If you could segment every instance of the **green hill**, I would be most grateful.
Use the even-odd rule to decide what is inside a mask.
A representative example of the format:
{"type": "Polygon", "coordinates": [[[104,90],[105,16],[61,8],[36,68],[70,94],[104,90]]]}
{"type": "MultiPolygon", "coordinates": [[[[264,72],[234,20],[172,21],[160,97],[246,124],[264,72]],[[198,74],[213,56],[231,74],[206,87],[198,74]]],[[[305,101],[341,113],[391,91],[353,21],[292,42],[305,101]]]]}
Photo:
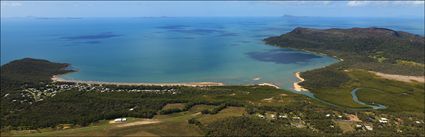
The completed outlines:
{"type": "Polygon", "coordinates": [[[5,93],[2,91],[9,91],[9,89],[14,89],[18,88],[23,85],[36,85],[42,83],[46,83],[51,82],[51,77],[54,75],[62,74],[74,71],[65,69],[69,66],[69,64],[61,63],[56,63],[45,60],[28,58],[18,60],[12,61],[0,67],[1,73],[1,87],[2,95],[5,93]]]}
{"type": "Polygon", "coordinates": [[[301,28],[297,28],[286,34],[280,36],[272,37],[265,39],[265,43],[272,45],[283,47],[293,48],[316,52],[327,54],[333,56],[335,56],[344,60],[340,65],[343,67],[357,68],[395,74],[414,75],[424,75],[423,64],[425,59],[424,54],[424,37],[405,32],[392,30],[383,28],[362,28],[340,29],[323,29],[301,28]]]}

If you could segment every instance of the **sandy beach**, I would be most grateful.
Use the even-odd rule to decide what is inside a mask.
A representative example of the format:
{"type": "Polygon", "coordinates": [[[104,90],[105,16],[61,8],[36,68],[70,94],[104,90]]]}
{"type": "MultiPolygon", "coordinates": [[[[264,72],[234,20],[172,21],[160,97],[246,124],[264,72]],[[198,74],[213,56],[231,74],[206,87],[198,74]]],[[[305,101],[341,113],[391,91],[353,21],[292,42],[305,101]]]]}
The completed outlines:
{"type": "Polygon", "coordinates": [[[399,81],[406,82],[417,82],[424,83],[425,81],[425,76],[409,76],[401,75],[387,74],[378,72],[370,71],[368,71],[378,76],[379,77],[387,79],[399,81]]]}
{"type": "Polygon", "coordinates": [[[298,82],[294,82],[293,87],[294,90],[297,91],[308,91],[308,90],[304,88],[300,85],[298,84],[300,83],[304,81],[306,81],[300,76],[300,72],[296,72],[295,75],[299,80],[298,82]]]}
{"type": "Polygon", "coordinates": [[[257,85],[264,86],[269,86],[273,87],[277,89],[281,88],[276,85],[269,83],[262,83],[257,85]]]}
{"type": "Polygon", "coordinates": [[[179,83],[138,83],[120,82],[111,82],[93,81],[74,80],[67,80],[62,78],[58,75],[55,75],[51,78],[53,82],[70,82],[75,83],[94,84],[98,84],[113,85],[117,85],[136,86],[180,86],[197,87],[216,86],[222,86],[225,84],[218,82],[197,82],[179,83]]]}

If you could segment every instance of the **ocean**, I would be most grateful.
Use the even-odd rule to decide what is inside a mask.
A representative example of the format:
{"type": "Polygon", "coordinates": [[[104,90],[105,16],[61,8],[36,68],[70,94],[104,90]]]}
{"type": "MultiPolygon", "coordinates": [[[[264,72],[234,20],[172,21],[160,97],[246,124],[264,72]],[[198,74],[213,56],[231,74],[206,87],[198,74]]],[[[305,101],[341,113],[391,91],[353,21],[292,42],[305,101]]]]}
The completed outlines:
{"type": "Polygon", "coordinates": [[[424,28],[423,19],[391,18],[335,18],[313,17],[175,17],[164,17],[150,18],[146,17],[124,18],[1,18],[1,65],[13,60],[27,57],[50,60],[55,62],[68,63],[79,72],[63,75],[63,79],[115,82],[145,82],[149,83],[184,82],[221,82],[231,85],[240,85],[264,83],[272,83],[284,89],[290,89],[297,80],[294,75],[295,72],[311,70],[329,65],[338,61],[334,58],[296,50],[276,47],[265,44],[262,40],[267,37],[280,35],[288,32],[297,27],[330,28],[375,27],[381,27],[410,32],[420,35],[424,35],[424,28]]]}

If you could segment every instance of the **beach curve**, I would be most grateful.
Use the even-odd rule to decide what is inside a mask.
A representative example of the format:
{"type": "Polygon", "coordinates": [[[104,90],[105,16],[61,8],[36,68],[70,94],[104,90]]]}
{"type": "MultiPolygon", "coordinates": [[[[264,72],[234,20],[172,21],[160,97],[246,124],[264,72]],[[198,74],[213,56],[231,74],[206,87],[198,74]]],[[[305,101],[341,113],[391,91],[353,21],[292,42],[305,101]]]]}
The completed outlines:
{"type": "Polygon", "coordinates": [[[294,82],[293,85],[293,89],[296,91],[302,92],[303,91],[308,91],[310,90],[306,89],[300,85],[300,83],[305,81],[305,79],[300,76],[300,72],[296,72],[295,74],[295,78],[296,76],[299,80],[298,82],[294,82]]]}

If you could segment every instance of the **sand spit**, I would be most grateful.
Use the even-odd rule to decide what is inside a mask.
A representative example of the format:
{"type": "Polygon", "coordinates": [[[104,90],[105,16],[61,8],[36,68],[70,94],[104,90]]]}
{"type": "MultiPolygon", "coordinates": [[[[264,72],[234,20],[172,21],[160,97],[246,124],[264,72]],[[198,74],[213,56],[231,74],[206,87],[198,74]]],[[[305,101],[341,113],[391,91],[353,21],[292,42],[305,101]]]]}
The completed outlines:
{"type": "Polygon", "coordinates": [[[93,81],[74,80],[68,80],[61,78],[57,75],[55,75],[51,78],[53,82],[68,82],[86,84],[97,84],[114,85],[133,86],[180,86],[197,87],[216,86],[222,86],[225,84],[218,82],[197,82],[179,83],[137,83],[119,82],[111,82],[93,81]]]}
{"type": "Polygon", "coordinates": [[[257,85],[264,86],[268,86],[273,87],[277,89],[278,89],[280,88],[276,85],[269,83],[262,83],[257,85]]]}
{"type": "Polygon", "coordinates": [[[122,128],[123,127],[137,126],[142,125],[146,125],[151,124],[160,123],[161,121],[153,119],[142,119],[144,120],[127,123],[124,123],[116,125],[116,127],[122,128]]]}
{"type": "Polygon", "coordinates": [[[304,79],[300,76],[300,72],[296,72],[295,75],[299,80],[298,82],[294,82],[293,87],[294,90],[297,91],[308,91],[308,90],[304,88],[300,85],[298,84],[304,81],[306,80],[304,79]]]}
{"type": "Polygon", "coordinates": [[[382,78],[387,79],[399,81],[406,82],[417,82],[424,83],[425,81],[425,76],[411,76],[401,75],[387,74],[378,72],[370,71],[368,71],[382,78]]]}

